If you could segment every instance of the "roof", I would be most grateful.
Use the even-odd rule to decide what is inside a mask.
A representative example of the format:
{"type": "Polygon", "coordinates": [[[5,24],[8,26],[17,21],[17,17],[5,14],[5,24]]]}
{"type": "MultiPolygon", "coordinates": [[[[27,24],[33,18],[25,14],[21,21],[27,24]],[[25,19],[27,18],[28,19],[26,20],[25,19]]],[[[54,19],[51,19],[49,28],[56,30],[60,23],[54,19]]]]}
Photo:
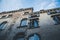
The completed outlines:
{"type": "Polygon", "coordinates": [[[25,8],[24,10],[24,8],[17,10],[9,11],[1,12],[0,14],[9,13],[17,12],[22,11],[29,10],[29,9],[33,10],[32,6],[31,8],[25,8]]]}

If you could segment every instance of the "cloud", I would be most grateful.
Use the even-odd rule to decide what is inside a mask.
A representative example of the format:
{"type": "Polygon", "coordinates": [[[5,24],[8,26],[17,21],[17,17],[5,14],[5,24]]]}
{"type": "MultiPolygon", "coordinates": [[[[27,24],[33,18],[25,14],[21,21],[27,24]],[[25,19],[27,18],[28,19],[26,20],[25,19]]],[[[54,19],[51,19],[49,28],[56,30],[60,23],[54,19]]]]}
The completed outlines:
{"type": "Polygon", "coordinates": [[[57,5],[53,2],[49,4],[45,9],[49,9],[57,7],[55,6],[57,5]]]}
{"type": "Polygon", "coordinates": [[[1,11],[6,11],[15,10],[23,7],[22,6],[21,0],[9,0],[11,1],[7,0],[2,0],[0,7],[1,5],[0,10],[1,11]]]}
{"type": "Polygon", "coordinates": [[[60,1],[58,0],[42,0],[44,1],[40,0],[38,1],[36,1],[35,4],[35,9],[39,10],[44,9],[48,9],[60,7],[59,3],[60,5],[60,1]],[[37,2],[37,3],[36,4],[36,2],[37,2]]]}
{"type": "Polygon", "coordinates": [[[59,0],[54,0],[45,8],[48,9],[56,8],[60,7],[60,4],[59,6],[60,2],[59,0]]]}
{"type": "Polygon", "coordinates": [[[38,11],[42,9],[48,9],[53,8],[60,7],[59,3],[60,5],[60,1],[58,0],[1,0],[0,5],[0,12],[3,11],[16,10],[21,8],[25,8],[32,7],[34,8],[34,11],[38,11]]]}
{"type": "Polygon", "coordinates": [[[40,9],[44,9],[53,1],[47,0],[42,0],[44,1],[40,0],[36,1],[38,0],[33,1],[35,2],[34,7],[35,11],[42,10],[40,9]]]}

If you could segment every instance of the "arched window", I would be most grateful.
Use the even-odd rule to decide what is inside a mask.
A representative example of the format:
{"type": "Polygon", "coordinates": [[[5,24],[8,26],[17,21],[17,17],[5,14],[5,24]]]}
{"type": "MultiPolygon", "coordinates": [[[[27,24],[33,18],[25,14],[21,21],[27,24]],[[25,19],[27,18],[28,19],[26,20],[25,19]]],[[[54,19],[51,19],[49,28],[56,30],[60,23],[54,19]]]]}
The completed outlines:
{"type": "Polygon", "coordinates": [[[40,40],[41,39],[39,35],[37,34],[32,34],[34,35],[30,35],[28,39],[29,40],[40,40]]]}
{"type": "Polygon", "coordinates": [[[27,25],[27,18],[25,18],[21,20],[20,26],[22,27],[26,27],[27,25]]]}
{"type": "Polygon", "coordinates": [[[7,22],[8,21],[5,21],[0,24],[0,29],[4,29],[5,25],[7,22]]]}

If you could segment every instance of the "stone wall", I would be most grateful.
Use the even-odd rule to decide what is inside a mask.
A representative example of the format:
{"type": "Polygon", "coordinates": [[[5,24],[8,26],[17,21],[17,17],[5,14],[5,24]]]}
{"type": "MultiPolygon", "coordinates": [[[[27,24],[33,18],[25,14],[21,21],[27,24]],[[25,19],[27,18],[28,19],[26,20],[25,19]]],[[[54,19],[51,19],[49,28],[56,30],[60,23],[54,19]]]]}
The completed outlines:
{"type": "MultiPolygon", "coordinates": [[[[15,37],[16,35],[21,33],[23,34],[24,33],[25,36],[24,36],[25,40],[27,40],[29,36],[33,34],[39,34],[41,40],[60,40],[60,24],[59,25],[54,25],[54,21],[53,18],[51,17],[51,15],[48,15],[48,11],[53,12],[51,10],[53,10],[52,8],[51,10],[46,10],[41,13],[41,11],[38,11],[38,12],[33,12],[32,8],[25,9],[23,10],[21,9],[22,11],[17,10],[19,11],[3,12],[0,14],[0,23],[2,23],[3,21],[7,21],[8,23],[6,27],[4,30],[0,31],[0,40],[15,40],[15,37]],[[29,28],[29,26],[26,27],[22,27],[20,28],[20,24],[22,19],[27,18],[29,23],[29,16],[31,16],[31,15],[35,15],[34,13],[37,13],[36,15],[41,15],[39,17],[36,17],[36,18],[39,18],[38,22],[39,21],[39,27],[38,28],[29,28]],[[1,18],[2,16],[6,15],[6,17],[3,18],[1,18]],[[7,16],[10,15],[10,17],[7,16]],[[26,13],[26,14],[23,14],[26,13]]],[[[54,9],[55,10],[55,9],[54,9]]],[[[33,18],[32,18],[33,19],[33,18]]],[[[35,18],[34,18],[35,19],[35,18]]]]}

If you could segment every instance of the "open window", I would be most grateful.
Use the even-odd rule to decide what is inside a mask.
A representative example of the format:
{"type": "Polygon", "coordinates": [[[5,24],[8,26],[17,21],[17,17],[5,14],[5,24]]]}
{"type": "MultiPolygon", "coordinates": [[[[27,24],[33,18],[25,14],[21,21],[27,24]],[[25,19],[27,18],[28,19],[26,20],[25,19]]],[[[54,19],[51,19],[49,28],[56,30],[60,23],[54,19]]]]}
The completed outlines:
{"type": "Polygon", "coordinates": [[[40,36],[37,34],[33,34],[29,36],[28,39],[29,40],[41,40],[40,36]]]}

